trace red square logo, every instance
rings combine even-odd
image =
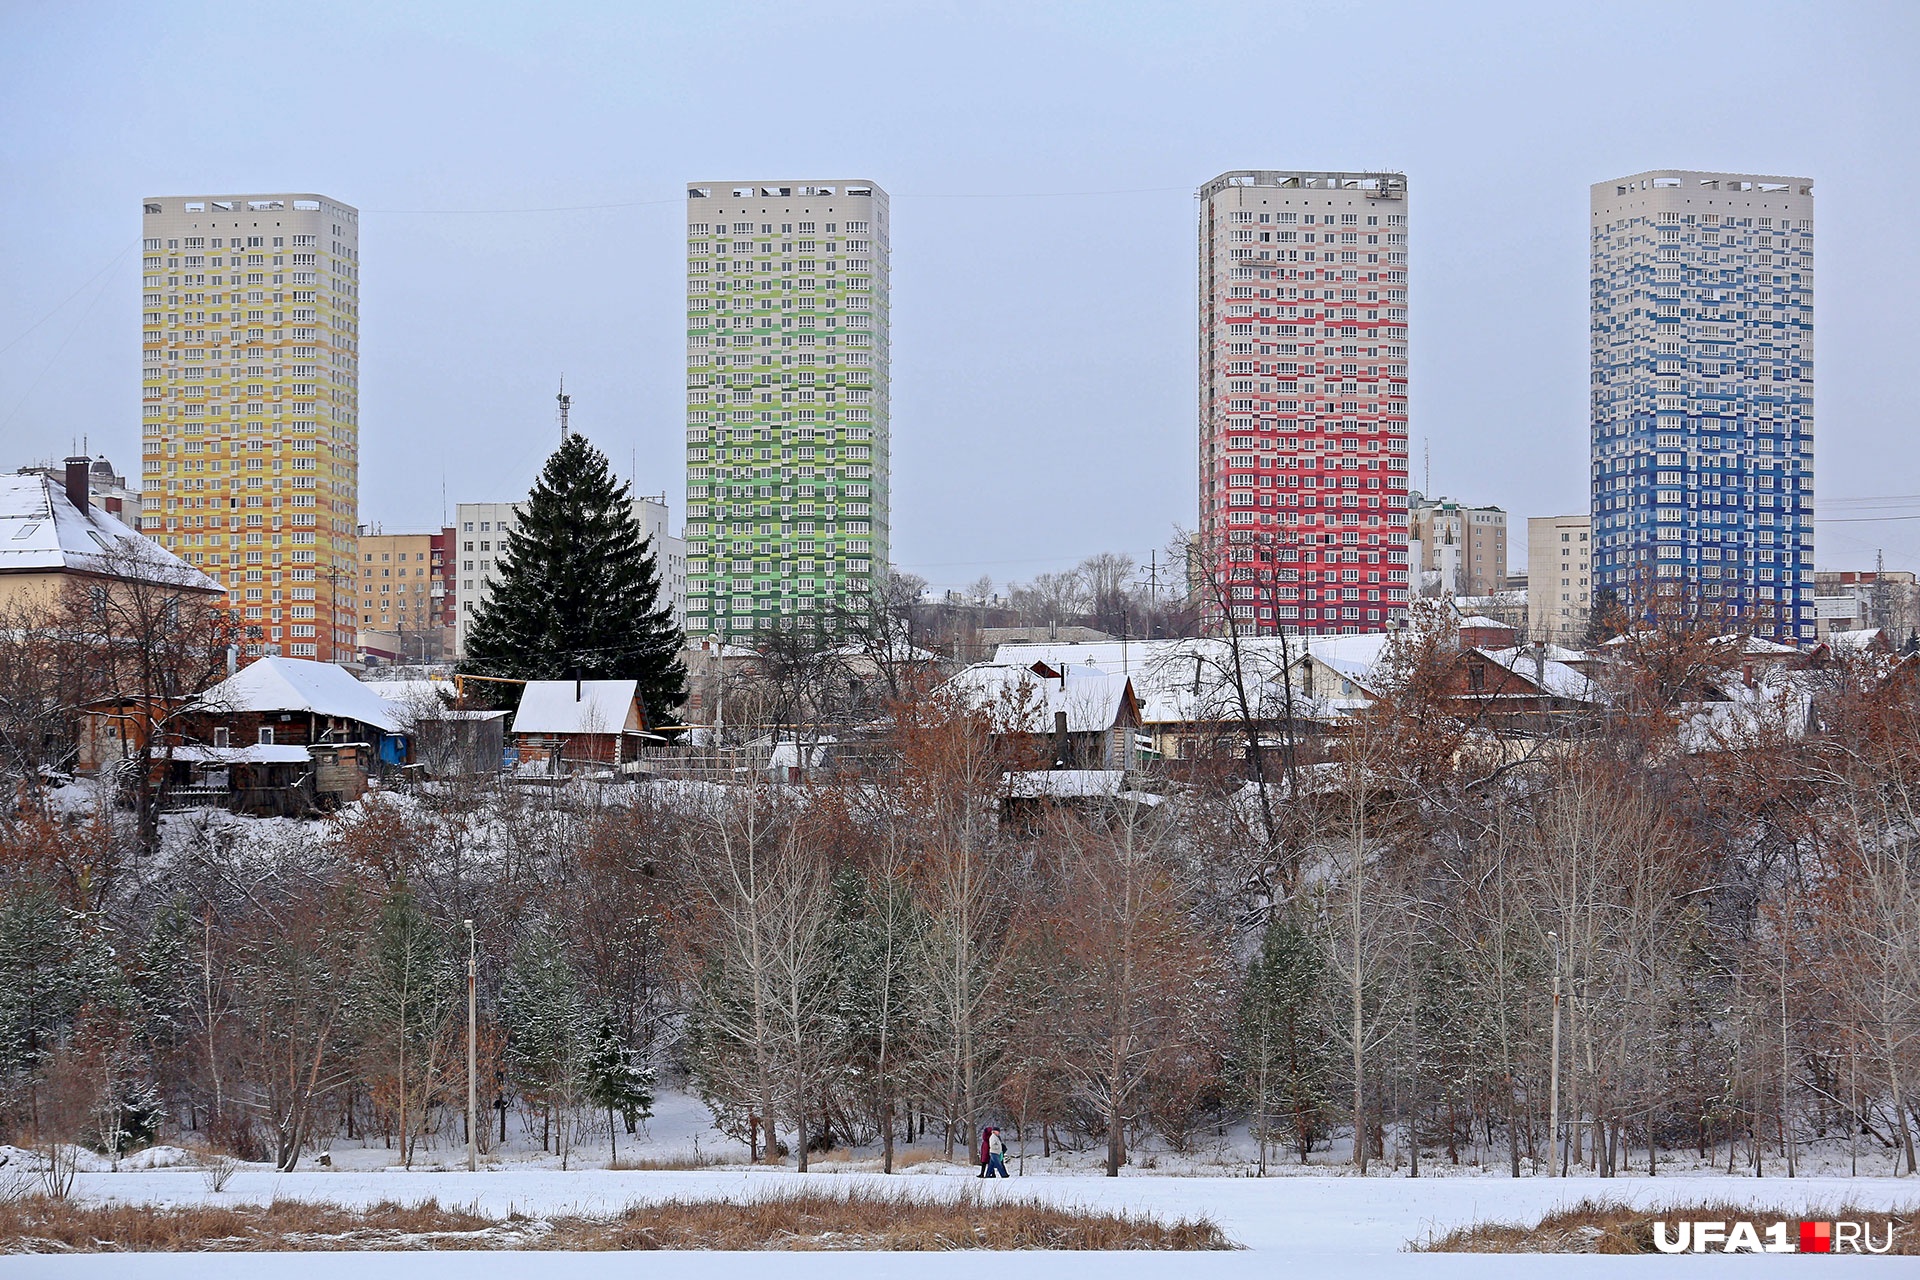
[[[1801,1222],[1799,1251],[1809,1253],[1829,1253],[1832,1248],[1832,1222]]]

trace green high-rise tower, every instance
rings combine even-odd
[[[889,205],[885,191],[867,180],[784,182],[692,183],[688,190],[687,307],[687,632],[743,641],[764,630],[823,621],[863,609],[887,572],[889,552]]]

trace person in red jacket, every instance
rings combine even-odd
[[[992,1126],[985,1126],[981,1131],[977,1154],[977,1162],[980,1168],[980,1172],[977,1176],[982,1179],[990,1177],[990,1153],[989,1142],[992,1131]]]

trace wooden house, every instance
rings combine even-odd
[[[619,768],[638,760],[645,750],[666,740],[648,730],[647,715],[634,680],[572,680],[529,681],[524,688],[511,728],[512,741],[519,754],[519,771],[561,774],[591,766]]]

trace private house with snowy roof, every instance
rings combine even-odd
[[[1019,769],[1130,770],[1139,764],[1137,732],[1142,722],[1139,702],[1130,677],[1088,666],[1054,665],[1039,661],[1024,665],[981,662],[962,670],[941,688],[960,705],[986,716],[992,735],[1012,747]]]
[[[216,804],[246,813],[296,816],[354,801],[364,794],[379,763],[401,765],[409,754],[403,725],[390,703],[340,665],[271,655],[257,660],[202,693],[179,720],[181,740],[155,761],[168,771],[174,799]]]
[[[519,753],[518,772],[524,775],[557,775],[589,769],[611,768],[637,773],[639,760],[648,749],[666,743],[664,738],[651,732],[636,680],[530,680],[525,686],[509,732]]]
[[[117,583],[141,583],[216,600],[225,593],[218,583],[134,529],[90,497],[90,459],[68,458],[64,482],[40,472],[0,476],[0,609],[27,604],[50,608],[73,583],[108,591]]]

